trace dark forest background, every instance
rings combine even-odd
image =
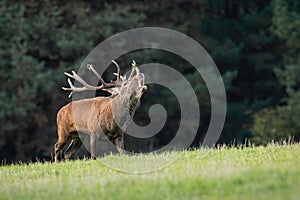
[[[67,99],[68,93],[61,90],[61,86],[67,86],[67,81],[62,72],[79,69],[81,62],[96,45],[114,34],[133,28],[148,26],[155,26],[169,28],[186,34],[200,43],[209,53],[218,67],[225,83],[228,103],[226,123],[219,141],[221,143],[233,144],[244,143],[246,139],[255,144],[264,144],[268,142],[291,138],[298,141],[300,134],[300,24],[300,0],[250,0],[246,1],[230,0],[199,0],[147,1],[143,0],[91,1],[26,1],[6,1],[0,0],[0,86],[0,160],[15,161],[29,161],[38,159],[50,159],[57,138],[56,127],[56,112],[71,99]],[[197,148],[207,128],[210,116],[210,99],[204,83],[199,76],[185,61],[167,52],[148,50],[136,52],[118,59],[121,66],[129,66],[133,58],[139,63],[159,62],[174,67],[188,79],[194,88],[200,101],[201,117],[199,132],[192,145]],[[141,124],[149,123],[148,110],[151,103],[162,103],[168,112],[168,121],[162,131],[155,137],[142,142],[129,137],[125,138],[130,149],[130,143],[142,144],[143,148],[151,148],[166,144],[176,129],[180,114],[176,99],[169,90],[153,85],[145,95],[135,118]]]

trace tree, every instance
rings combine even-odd
[[[300,13],[299,11],[300,1],[291,1],[275,0],[272,2],[273,14],[273,30],[277,37],[280,39],[281,43],[279,50],[282,54],[283,58],[283,63],[274,70],[280,82],[284,87],[286,96],[282,99],[280,104],[275,107],[264,110],[262,116],[260,112],[254,116],[254,124],[252,128],[255,138],[258,143],[264,143],[273,139],[278,140],[278,136],[282,138],[294,137],[295,140],[299,140],[300,132],[300,104],[299,106],[300,88],[299,86],[300,82],[300,58],[299,53],[300,47],[299,43],[300,35],[299,27],[300,23]],[[270,121],[273,126],[272,128],[267,128],[271,124],[264,121]],[[268,135],[269,137],[262,136],[262,134]],[[260,118],[266,118],[264,120]]]
[[[235,75],[231,83],[226,87],[227,91],[228,108],[226,125],[219,141],[229,143],[234,140],[239,143],[244,141],[246,138],[251,137],[251,131],[248,124],[252,122],[251,113],[278,103],[281,97],[283,92],[273,71],[277,64],[280,60],[280,56],[276,49],[278,43],[277,39],[271,29],[272,22],[271,19],[272,15],[270,1],[250,1],[242,2],[227,0],[225,1],[209,1],[206,5],[206,10],[205,17],[199,22],[201,34],[206,38],[205,47],[209,51],[220,70],[222,74],[230,73]]]
[[[299,11],[293,8],[299,6],[298,1],[294,1],[270,0],[260,1],[254,0],[248,1],[224,0],[212,1],[204,0],[190,1],[186,0],[162,1],[106,1],[84,1],[66,2],[49,0],[42,2],[30,1],[25,3],[5,0],[0,2],[0,32],[2,39],[0,46],[0,82],[1,86],[0,97],[0,121],[2,125],[0,133],[0,160],[7,158],[11,160],[31,160],[37,157],[50,158],[56,138],[56,128],[55,119],[58,109],[67,102],[67,94],[62,92],[60,87],[67,84],[62,72],[79,68],[82,61],[95,46],[112,35],[133,28],[148,26],[157,26],[173,29],[184,33],[198,41],[209,53],[219,68],[226,86],[228,104],[227,121],[219,142],[230,143],[234,140],[242,142],[256,131],[248,124],[261,124],[266,123],[256,117],[271,116],[268,122],[280,125],[286,118],[293,122],[291,130],[297,130],[297,109],[299,62],[298,47],[299,32],[297,28]],[[209,124],[211,107],[209,94],[202,78],[184,59],[165,51],[147,49],[139,52],[132,52],[117,59],[121,66],[129,64],[133,58],[139,63],[157,62],[169,65],[185,76],[195,90],[201,109],[201,118],[199,131],[193,145],[198,146]],[[168,112],[168,121],[162,131],[156,136],[145,142],[160,147],[172,138],[180,119],[180,109],[174,96],[168,89],[152,85],[144,96],[146,104],[142,104],[136,115],[141,124],[146,124],[150,121],[147,115],[151,103],[162,103]],[[278,118],[272,116],[278,113],[287,113]],[[130,142],[138,143],[138,139],[128,138]],[[104,73],[104,79],[109,80],[105,75],[112,73]],[[281,99],[286,92],[287,98]],[[275,107],[274,112],[267,111]],[[127,46],[126,42],[119,45]],[[263,114],[258,114],[261,109]]]

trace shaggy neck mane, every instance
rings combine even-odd
[[[114,120],[120,125],[126,128],[126,127],[132,118],[135,112],[135,111],[139,104],[139,99],[134,97],[136,95],[118,95],[112,98],[112,105],[114,117]],[[129,116],[128,114],[129,112]]]

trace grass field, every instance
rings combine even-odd
[[[300,144],[278,146],[273,144],[265,147],[231,148],[225,147],[218,149],[197,150],[184,152],[177,161],[165,168],[156,172],[141,174],[134,174],[117,171],[107,167],[102,163],[121,163],[125,166],[131,162],[132,157],[124,156],[109,156],[95,160],[77,160],[69,162],[53,163],[39,163],[4,166],[0,167],[0,199],[152,199],[271,199],[300,199]],[[138,161],[138,167],[148,166],[151,161],[165,159],[180,153],[179,151],[157,155],[141,155],[133,158]],[[207,155],[203,157],[203,151],[207,151]]]

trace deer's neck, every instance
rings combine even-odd
[[[127,96],[117,95],[112,100],[112,107],[114,115],[115,120],[117,121],[119,125],[123,126],[127,126],[128,122],[129,123],[133,116],[137,107],[138,107],[139,103],[139,99],[133,98],[131,96]]]

